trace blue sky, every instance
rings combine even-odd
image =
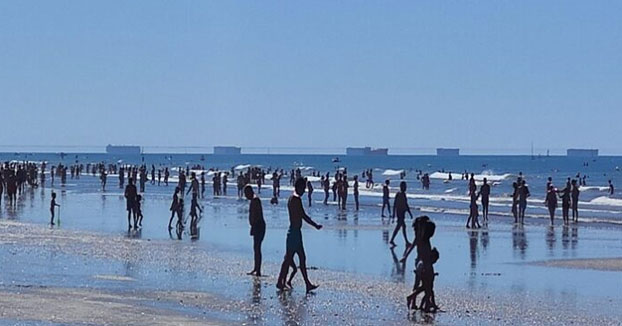
[[[620,1],[186,1],[75,1],[0,1],[0,145],[104,145],[108,143],[133,143],[148,146],[205,146],[232,144],[247,147],[307,147],[330,148],[364,145],[404,148],[460,147],[471,151],[505,152],[528,151],[532,140],[538,150],[596,146],[607,153],[622,154],[622,25]]]

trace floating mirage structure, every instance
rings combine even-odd
[[[458,148],[437,148],[436,151],[437,156],[458,156],[460,155],[459,150]]]
[[[567,156],[570,157],[598,157],[599,153],[599,149],[567,149]]]
[[[108,154],[119,155],[141,155],[142,153],[142,149],[140,146],[128,145],[110,145],[110,144],[106,146],[106,153]]]
[[[240,155],[241,153],[241,149],[240,147],[230,146],[214,146],[213,151],[214,155]]]
[[[377,155],[384,156],[388,155],[388,149],[386,148],[381,148],[361,147],[350,147],[346,148],[346,154],[350,156],[364,156]]]

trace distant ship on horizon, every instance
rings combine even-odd
[[[121,155],[141,155],[142,153],[142,149],[140,146],[130,145],[110,145],[110,144],[106,146],[106,153],[108,154]]]

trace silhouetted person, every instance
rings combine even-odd
[[[314,189],[312,184],[311,181],[307,181],[308,199],[308,204],[310,208],[312,205],[312,196]]]
[[[554,223],[555,210],[556,210],[558,204],[557,199],[557,195],[555,189],[553,185],[550,185],[546,197],[545,204],[547,207],[549,212],[551,225],[555,224]]]
[[[562,201],[562,211],[563,221],[566,225],[569,221],[569,213],[571,202],[571,186],[570,182],[567,182],[566,187],[558,192]]]
[[[572,214],[573,220],[574,222],[578,222],[579,215],[578,208],[579,199],[580,191],[578,186],[577,185],[577,180],[572,180],[572,189],[571,193],[572,205],[571,203],[572,209]]]
[[[468,220],[467,218],[466,228],[479,228],[481,227],[479,223],[478,218],[479,215],[477,202],[478,196],[478,194],[473,190],[470,195],[470,210]],[[468,225],[470,221],[471,225]]]
[[[355,204],[355,208],[357,212],[359,209],[359,188],[358,175],[355,175],[354,178],[353,189],[353,193]]]
[[[180,191],[180,187],[176,187],[174,193],[172,201],[170,208],[171,214],[168,226],[169,230],[172,229],[172,223],[173,219],[177,213],[178,219],[177,226],[181,226],[182,224],[182,216],[179,215],[179,197],[178,195]]]
[[[55,192],[52,192],[51,197],[50,207],[51,219],[50,223],[51,225],[55,225],[54,223],[55,213],[55,209],[56,207],[60,207],[60,205],[56,203],[56,196],[57,196]]]
[[[614,187],[611,180],[608,180],[609,188],[609,195],[612,196],[614,195],[615,191]]]
[[[530,192],[526,184],[525,180],[521,180],[521,184],[519,188],[518,198],[519,214],[520,224],[524,223],[525,211],[526,211],[527,203],[527,198],[530,197]]]
[[[301,198],[305,191],[306,183],[304,179],[298,178],[295,182],[295,191],[288,201],[288,208],[290,223],[289,229],[287,234],[286,247],[286,252],[277,283],[277,288],[284,290],[289,267],[294,264],[293,257],[296,253],[299,256],[300,270],[305,282],[307,294],[318,287],[311,283],[308,278],[306,266],[306,257],[303,245],[301,229],[303,220],[320,231],[322,225],[317,224],[305,213]]]
[[[513,187],[512,201],[512,205],[511,210],[515,220],[515,223],[518,223],[518,203],[519,191],[517,182],[513,182],[512,188]]]
[[[128,212],[128,229],[132,228],[131,222],[132,214],[136,214],[135,210],[137,191],[136,185],[135,187],[133,178],[128,178],[128,185],[125,186],[124,196],[126,200],[126,208]]]
[[[191,201],[190,214],[190,229],[192,234],[196,235],[197,233],[197,225],[200,211],[202,214],[202,210],[198,202],[198,194],[193,192]]]
[[[254,269],[247,274],[250,275],[261,276],[261,269],[262,257],[261,246],[265,235],[266,227],[265,221],[263,217],[263,213],[261,201],[254,193],[252,186],[246,185],[244,188],[245,197],[250,200],[249,213],[250,234],[253,238],[254,262]]]
[[[387,207],[388,213],[390,216],[391,214],[391,208],[389,198],[390,194],[389,187],[390,181],[387,179],[383,185],[382,192],[383,190],[383,199],[381,213],[381,217],[383,218],[385,217],[384,212],[385,207]]]
[[[136,211],[134,219],[134,229],[138,229],[138,227],[142,227],[142,222],[143,216],[141,206],[142,196],[137,194],[136,198],[135,211]]]
[[[394,207],[392,217],[393,218],[397,217],[396,225],[389,243],[390,243],[392,247],[396,246],[394,240],[396,236],[400,229],[402,229],[403,235],[405,242],[406,248],[411,245],[408,240],[405,222],[405,214],[408,213],[412,219],[413,217],[408,204],[406,193],[407,185],[405,181],[400,182],[400,190],[395,196],[394,203]]]
[[[490,186],[487,182],[487,178],[483,178],[483,184],[480,189],[480,193],[482,205],[482,211],[483,223],[487,225],[488,223],[489,200],[490,194]]]

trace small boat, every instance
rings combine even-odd
[[[339,157],[336,157],[332,159],[332,162],[335,163],[339,163],[340,161]]]

